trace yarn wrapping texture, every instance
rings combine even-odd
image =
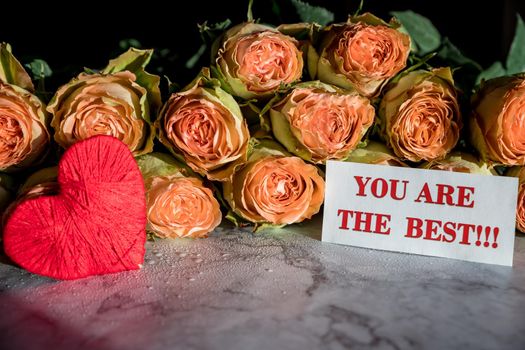
[[[74,279],[94,275],[138,269],[144,260],[146,233],[146,210],[144,185],[142,176],[132,155],[125,144],[112,136],[96,136],[77,143],[67,150],[60,161],[58,179],[60,189],[58,195],[52,196],[46,195],[24,201],[17,206],[7,221],[4,231],[4,245],[6,253],[14,262],[31,272],[58,279]]]

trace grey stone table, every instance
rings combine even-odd
[[[227,227],[218,228],[209,239],[160,240],[148,243],[146,260],[142,270],[65,282],[59,282],[33,275],[3,262],[0,266],[0,349],[339,349],[525,349],[525,237],[517,237],[513,268],[394,253],[320,243],[320,218],[311,222],[285,229],[256,234]]]

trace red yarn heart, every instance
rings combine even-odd
[[[145,234],[146,216],[145,191],[142,176],[134,159],[127,146],[117,139],[109,136],[96,136],[75,144],[66,151],[59,163],[58,181],[60,189],[58,195],[38,197],[21,202],[15,209],[4,227],[4,246],[6,254],[15,262],[30,272],[59,279],[74,279],[89,276],[138,269],[144,258],[146,233]]]

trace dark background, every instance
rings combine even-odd
[[[247,0],[218,1],[202,1],[194,0],[184,1],[184,8],[181,1],[172,1],[169,9],[165,7],[168,1],[148,0],[138,6],[125,1],[96,1],[55,4],[42,2],[35,4],[19,1],[8,10],[2,5],[0,40],[11,43],[15,55],[25,62],[33,58],[41,58],[47,61],[55,73],[51,81],[56,85],[64,83],[74,74],[79,72],[83,67],[100,68],[106,64],[107,60],[121,52],[118,41],[128,38],[136,39],[146,48],[164,49],[163,56],[153,63],[154,71],[168,76],[173,80],[185,85],[195,72],[184,70],[184,63],[197,49],[201,43],[196,24],[207,20],[211,23],[230,18],[234,24],[243,21],[246,17]],[[411,9],[431,19],[442,35],[447,37],[467,55],[477,61],[485,68],[496,60],[505,60],[514,32],[517,11],[525,16],[525,0],[475,1],[448,0],[432,1],[400,0],[396,1],[366,0],[364,10],[388,20],[390,11]],[[275,0],[280,4],[281,14],[278,18],[271,9],[274,0],[254,0],[254,16],[265,22],[274,24],[299,21],[293,8],[286,0]],[[342,21],[358,7],[359,0],[328,1],[308,0],[312,4],[317,4],[326,7],[335,13],[336,21]],[[161,66],[167,68],[162,72],[157,69]]]

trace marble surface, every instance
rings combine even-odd
[[[33,275],[8,264],[5,259],[0,264],[0,349],[9,349],[283,349],[525,349],[525,237],[516,238],[514,268],[340,246],[320,242],[320,218],[312,222],[285,229],[256,234],[227,227],[220,228],[208,239],[160,240],[148,243],[146,261],[142,270],[65,282],[59,282]]]

